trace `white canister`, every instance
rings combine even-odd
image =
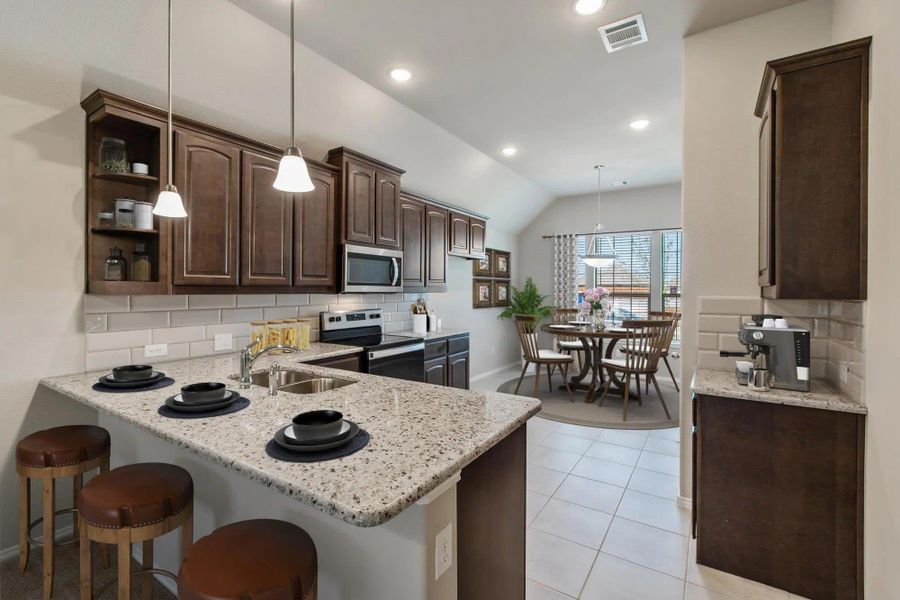
[[[428,327],[428,316],[425,314],[412,314],[413,329],[413,333],[418,334],[423,334],[427,333]]]
[[[130,229],[134,227],[134,200],[123,198],[116,199],[114,204],[115,208],[115,219],[116,227],[121,228],[126,228]]]
[[[134,162],[136,163],[132,163],[132,173],[140,175],[149,175],[149,166],[144,163]]]
[[[153,217],[152,213],[153,205],[148,202],[134,201],[134,227],[137,229],[153,230]]]

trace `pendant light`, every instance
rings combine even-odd
[[[590,237],[586,248],[586,252],[583,258],[584,263],[594,268],[602,268],[610,266],[613,264],[617,256],[612,243],[609,239],[605,239],[600,235],[604,225],[599,221],[595,227],[594,232]],[[602,205],[601,196],[601,171],[605,165],[597,165],[594,167],[597,172],[597,193],[598,215],[600,214]]]
[[[290,26],[291,100],[290,110],[291,120],[291,138],[290,145],[286,150],[280,162],[276,178],[273,184],[274,188],[282,191],[295,193],[308,192],[314,189],[306,164],[299,149],[295,144],[295,73],[294,20],[295,0],[291,0],[290,13]]]
[[[168,0],[168,38],[167,47],[168,103],[167,126],[167,158],[168,162],[167,173],[168,182],[159,193],[156,203],[152,211],[157,216],[166,217],[183,218],[187,216],[181,197],[173,183],[173,158],[172,105],[172,54],[171,50],[172,42],[172,0]]]

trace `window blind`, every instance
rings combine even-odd
[[[610,318],[617,326],[624,320],[635,319],[646,319],[650,308],[652,247],[651,234],[646,232],[629,234],[613,234],[602,236],[597,239],[598,251],[602,248],[608,250],[611,243],[617,256],[612,265],[596,270],[596,284],[607,288],[610,292],[611,307]]]

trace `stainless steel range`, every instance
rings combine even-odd
[[[381,309],[365,309],[349,311],[332,311],[320,313],[320,340],[324,342],[364,347],[363,363],[365,372],[372,374],[414,381],[424,381],[424,340],[420,338],[387,334],[383,333],[383,317]]]

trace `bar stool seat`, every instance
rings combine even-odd
[[[16,448],[16,462],[24,466],[40,468],[67,466],[92,460],[110,453],[110,435],[104,428],[91,425],[68,425],[35,432],[20,440]]]
[[[198,540],[189,551],[182,565],[178,580],[178,599],[184,600],[315,600],[317,593],[317,552],[311,537],[300,527],[284,521],[261,519],[238,522],[225,526]]]

